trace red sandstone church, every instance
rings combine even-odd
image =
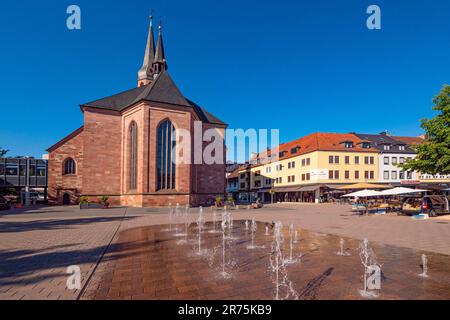
[[[194,121],[201,121],[205,130],[213,128],[220,131],[223,137],[227,125],[193,102],[183,96],[168,73],[160,25],[156,49],[154,42],[152,23],[150,23],[149,32],[143,65],[138,74],[138,87],[109,97],[80,105],[84,116],[84,125],[48,149],[49,155],[49,202],[55,204],[77,204],[80,196],[88,196],[92,201],[103,195],[109,196],[111,204],[117,205],[143,207],[148,206],[163,206],[169,203],[194,206],[210,204],[216,197],[225,195],[225,164],[174,164],[169,151],[174,146],[171,137],[179,127],[193,133]]]

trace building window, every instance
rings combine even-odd
[[[355,179],[359,179],[360,178],[359,175],[359,171],[355,171],[354,175],[355,177]]]
[[[265,170],[266,173],[271,173],[271,167],[266,167]]]
[[[412,173],[413,172],[409,171],[407,173],[407,179],[410,180],[412,179]]]
[[[241,189],[245,189],[246,184],[245,183],[241,183],[240,186]]]
[[[128,170],[129,168],[128,184],[129,190],[137,190],[137,182],[138,152],[137,147],[138,149],[138,128],[136,122],[132,121],[130,125],[128,135],[129,133],[128,139],[129,149]]]
[[[261,175],[261,171],[259,170],[257,171],[255,171],[255,177],[257,177]]]
[[[360,160],[359,156],[355,156],[355,164],[358,165],[359,164],[359,160]]]
[[[368,159],[370,160],[370,164],[373,165],[374,163],[374,157],[372,156]]]
[[[391,177],[393,180],[397,180],[397,171],[392,171],[391,173]]]
[[[257,180],[259,181],[255,181],[254,183],[254,187],[257,188],[261,187],[261,181]]]
[[[399,148],[400,151],[404,151],[405,149],[405,145],[400,145]]]
[[[369,179],[369,171],[365,171],[364,174],[364,179]]]
[[[344,144],[345,148],[353,148],[354,146],[353,142],[349,141],[346,141]]]
[[[338,170],[332,171],[334,170],[330,170],[329,173],[329,179],[332,180],[338,180],[339,178],[339,172]]]
[[[399,177],[401,180],[405,179],[405,173],[401,171],[400,170]]]
[[[243,173],[241,175],[240,173],[240,178],[243,179],[245,179],[246,175],[247,174]]]
[[[350,171],[345,171],[345,179],[350,179]]]
[[[310,164],[310,158],[307,158],[306,161],[306,165],[309,166]]]
[[[389,171],[384,171],[383,176],[384,180],[389,180]]]
[[[157,190],[174,190],[176,178],[175,151],[176,142],[172,141],[175,136],[175,128],[171,121],[165,120],[159,124],[157,136],[158,137],[157,146]]]
[[[397,157],[392,157],[392,164],[395,165],[397,164]]]
[[[307,173],[306,176],[306,180],[309,181],[310,179],[310,173]]]
[[[295,161],[291,162],[289,162],[288,165],[288,169],[291,169],[295,168]]]
[[[384,157],[384,165],[389,165],[389,157]]]
[[[370,175],[369,179],[372,180],[374,180],[374,171],[370,171]]]
[[[329,156],[329,164],[339,164],[339,156]]]
[[[369,157],[367,156],[365,157],[364,158],[364,162],[366,165],[369,164]]]
[[[345,156],[345,164],[350,164],[350,156]]]
[[[389,151],[391,148],[391,146],[389,145],[384,145],[383,148],[385,151]]]
[[[405,160],[405,158],[404,157],[400,157],[399,159],[399,163],[402,164],[404,164]]]
[[[367,149],[371,148],[370,147],[370,143],[366,142],[363,142],[362,144],[362,148]]]
[[[72,175],[76,174],[76,164],[73,158],[67,158],[64,162],[64,175]]]

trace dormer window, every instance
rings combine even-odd
[[[344,147],[347,148],[352,148],[354,147],[354,143],[351,141],[345,141],[344,143]]]
[[[399,145],[399,150],[401,151],[405,151],[405,145]]]
[[[365,149],[369,149],[370,147],[370,143],[368,142],[363,142],[362,144],[362,148]]]
[[[292,148],[290,152],[292,153],[290,154],[295,154],[301,149],[299,148],[301,147],[297,146],[293,148]]]
[[[384,146],[383,144],[383,148],[386,152],[387,151],[391,150],[391,146],[387,144],[385,144]]]
[[[280,158],[284,156],[286,152],[287,151],[281,151],[280,153],[279,151],[279,156]]]

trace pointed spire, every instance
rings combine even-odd
[[[163,41],[162,36],[162,22],[160,19],[160,23],[158,28],[159,30],[158,40],[153,64],[154,68],[153,67],[154,75],[155,76],[165,70],[167,70],[167,65],[165,57]]]
[[[138,73],[138,86],[145,85],[153,80],[153,64],[155,57],[155,47],[153,31],[153,18],[154,17],[150,16],[150,23],[148,37],[143,64],[141,68]]]

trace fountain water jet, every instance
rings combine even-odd
[[[202,250],[201,245],[201,238],[202,230],[205,224],[205,219],[203,215],[203,209],[200,205],[199,210],[199,216],[197,220],[198,234],[198,248],[197,255],[203,255],[205,252],[205,250]]]
[[[275,286],[275,300],[278,300],[291,298],[298,301],[299,295],[293,287],[293,283],[289,280],[285,260],[282,253],[281,246],[283,242],[282,229],[282,223],[278,221],[275,223],[274,240],[272,243],[272,252],[270,258],[270,270],[272,273],[272,279]],[[280,290],[285,288],[285,295],[283,296],[280,295]]]
[[[300,256],[294,260],[293,255],[293,245],[294,239],[295,229],[293,224],[290,224],[289,229],[290,242],[289,253],[289,258],[284,261],[287,264],[293,264],[297,262],[302,257]]]
[[[254,240],[255,234],[257,230],[257,225],[254,217],[253,216],[250,229],[251,231],[251,241],[252,241],[250,246],[247,246],[247,249],[254,249],[256,248],[254,244]]]
[[[369,246],[369,242],[366,237],[360,244],[359,249],[361,262],[364,268],[363,283],[364,289],[359,291],[361,296],[368,298],[377,298],[379,295],[376,290],[381,290],[381,269],[380,265],[376,262],[376,256],[372,249]]]
[[[343,238],[340,238],[340,251],[336,252],[336,255],[341,256],[350,256],[350,253],[346,252],[345,247],[345,242]]]
[[[428,259],[426,255],[424,254],[423,253],[421,257],[422,261],[422,273],[418,275],[421,277],[428,278]]]

